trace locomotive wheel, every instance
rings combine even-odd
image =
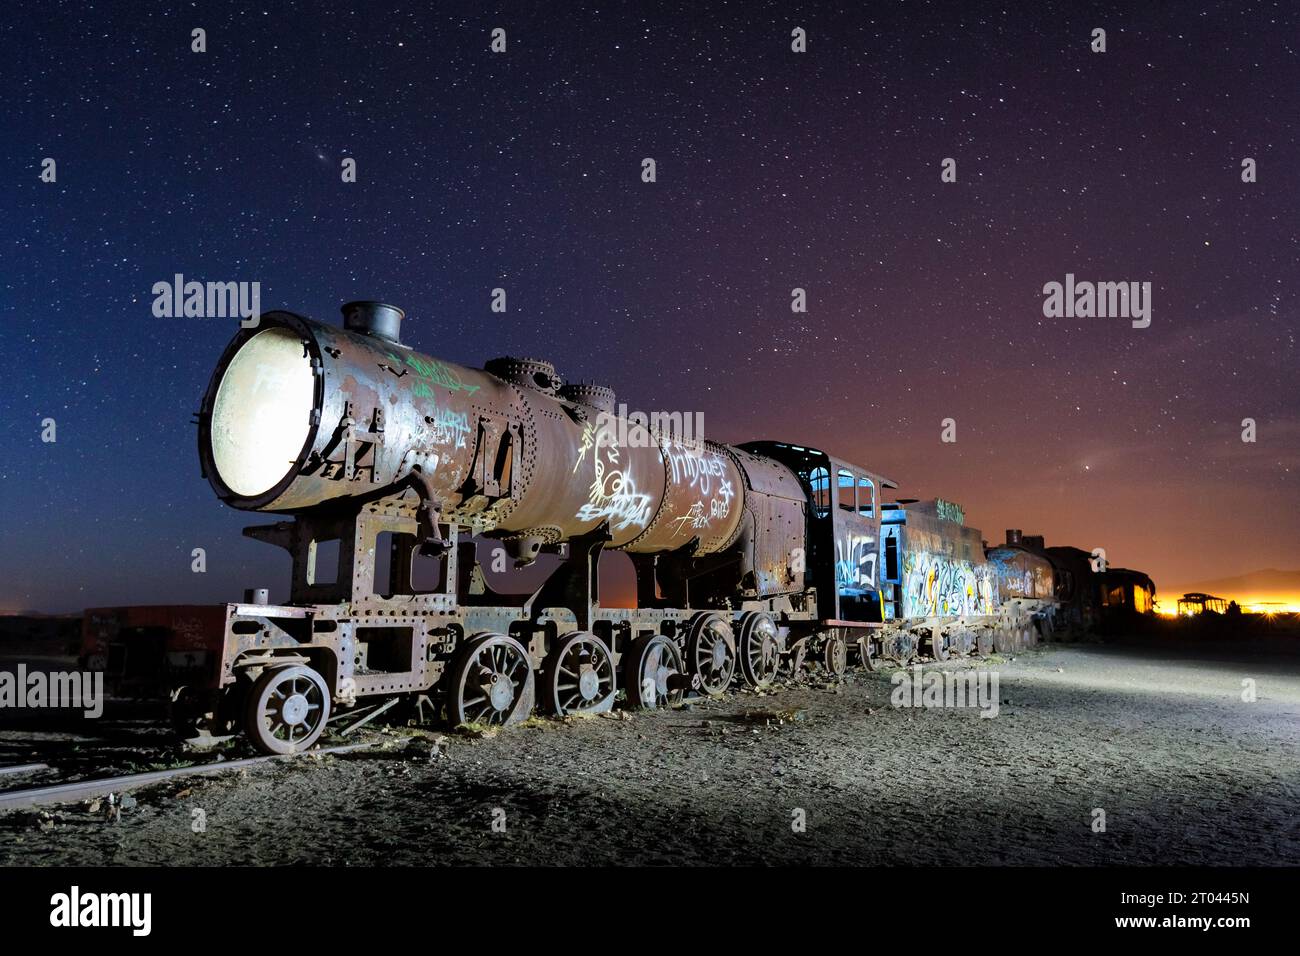
[[[1009,627],[1005,625],[999,625],[994,629],[992,641],[994,651],[1000,654],[1009,654],[1014,650],[1013,633]]]
[[[680,650],[673,641],[662,635],[646,635],[635,640],[625,658],[624,684],[629,705],[646,709],[654,709],[677,705],[682,699],[686,682]]]
[[[872,643],[870,637],[860,637],[855,643],[857,650],[857,662],[864,669],[868,671],[874,671],[876,667],[874,656],[872,652]]]
[[[456,656],[448,674],[448,714],[452,725],[473,724],[500,726],[516,724],[526,720],[533,710],[535,687],[533,671],[528,653],[520,642],[507,635],[489,633],[472,638]]]
[[[771,686],[777,674],[780,662],[780,647],[779,630],[772,616],[765,612],[745,612],[740,623],[738,654],[742,677],[748,686],[761,689]]]
[[[323,677],[316,670],[304,665],[292,665],[266,669],[254,683],[248,696],[245,725],[248,735],[257,749],[268,754],[292,754],[306,750],[318,740],[324,730],[330,714],[330,691]]]
[[[1009,653],[1013,654],[1019,650],[1018,641],[1018,634],[1015,628],[1008,624],[1003,630],[1002,638],[1003,644]]]
[[[937,627],[931,629],[930,635],[926,640],[926,648],[928,652],[935,661],[946,661],[949,657],[948,641]]]
[[[612,709],[615,695],[615,670],[611,652],[601,640],[589,632],[577,632],[563,637],[547,657],[542,673],[544,702],[548,711],[557,716],[579,713],[604,713]]]
[[[898,635],[894,633],[882,639],[880,650],[880,658],[886,662],[895,663],[898,661]]]
[[[725,692],[732,678],[736,664],[735,643],[731,627],[721,615],[715,612],[706,612],[698,615],[692,620],[687,641],[686,660],[691,673],[699,677],[701,691],[710,696],[719,696]]]
[[[920,639],[916,634],[908,632],[903,638],[901,648],[901,662],[907,664],[913,661],[919,656],[920,650]]]
[[[914,657],[917,649],[917,641],[915,635],[909,632],[896,632],[893,637],[886,642],[884,656],[893,662],[905,665]]]
[[[836,680],[842,679],[847,669],[847,643],[843,633],[838,629],[834,629],[825,639],[822,647],[821,662],[830,677]]]
[[[808,639],[804,638],[795,642],[785,657],[785,668],[791,681],[800,681],[804,678],[806,661]]]

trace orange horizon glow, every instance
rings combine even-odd
[[[1268,616],[1283,614],[1300,614],[1300,595],[1271,595],[1269,600],[1261,600],[1260,596],[1234,597],[1230,595],[1214,595],[1226,601],[1236,601],[1243,613],[1262,614]],[[1177,610],[1177,599],[1172,599],[1173,608],[1157,607],[1157,613],[1165,617],[1176,617],[1180,616]],[[1196,616],[1194,612],[1185,612],[1182,616],[1189,617]]]

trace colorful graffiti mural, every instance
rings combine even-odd
[[[989,554],[989,562],[995,571],[1000,585],[1002,599],[1020,598],[1033,599],[1051,599],[1053,595],[1053,583],[1050,568],[1044,559],[1029,556],[1022,553],[1010,553],[995,550]]]
[[[903,562],[903,617],[916,617],[991,614],[994,609],[995,575],[988,566],[978,566],[966,561],[954,561],[927,551],[913,551],[905,554]]]

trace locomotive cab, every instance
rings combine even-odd
[[[808,498],[807,549],[807,576],[819,595],[832,597],[822,603],[822,623],[829,626],[860,626],[883,622],[882,587],[886,570],[881,559],[882,489],[897,487],[896,483],[815,449],[776,442],[755,442],[740,446],[748,451],[774,458],[791,468],[799,478]]]

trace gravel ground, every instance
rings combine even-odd
[[[1000,706],[995,719],[981,719],[977,710],[893,708],[889,673],[853,673],[839,686],[801,685],[762,695],[743,693],[670,711],[531,723],[484,739],[446,734],[445,753],[432,757],[439,732],[391,728],[370,735],[377,748],[363,753],[296,760],[227,776],[173,782],[134,794],[138,802],[113,823],[82,805],[0,815],[0,865],[529,864],[1300,864],[1300,656],[1182,648],[1176,658],[1154,646],[1048,646],[979,668],[998,673]],[[57,757],[98,752],[90,744],[0,731],[0,763],[14,763],[46,751]],[[1258,700],[1242,702],[1242,678],[1255,680]],[[1105,810],[1105,832],[1093,830],[1094,809]],[[112,751],[121,764],[120,733]]]

